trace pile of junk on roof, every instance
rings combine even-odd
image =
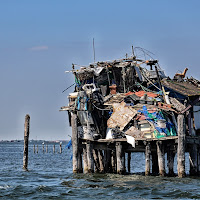
[[[132,57],[111,61],[93,63],[86,67],[83,66],[76,70],[76,65],[72,65],[71,71],[74,75],[75,81],[75,87],[74,91],[68,95],[69,102],[68,106],[61,107],[61,110],[68,110],[70,126],[71,124],[71,116],[72,112],[77,114],[78,133],[80,138],[92,140],[103,139],[132,138],[157,138],[173,136],[177,136],[177,118],[178,114],[188,111],[187,107],[192,102],[200,95],[200,81],[192,77],[186,78],[187,67],[181,73],[176,73],[173,79],[169,78],[161,68],[157,60],[151,59],[140,59],[133,55]],[[195,106],[192,106],[192,131],[200,129],[200,105],[197,100]],[[188,123],[186,119],[186,124]]]

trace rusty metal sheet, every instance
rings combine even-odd
[[[107,124],[109,128],[114,128],[118,126],[118,127],[120,127],[121,132],[124,128],[137,113],[137,111],[133,108],[129,106],[126,106],[126,104],[124,101],[120,103],[117,103],[113,104],[113,112],[110,118],[108,119]]]

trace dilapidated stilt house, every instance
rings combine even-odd
[[[186,78],[187,67],[182,73],[176,73],[173,79],[169,78],[160,67],[158,61],[150,59],[139,59],[133,55],[133,57],[117,60],[91,64],[87,67],[80,67],[78,70],[75,65],[72,65],[72,71],[75,81],[75,87],[74,92],[69,94],[68,98],[69,100],[68,106],[61,107],[61,111],[68,111],[69,123],[72,128],[73,168],[73,173],[78,173],[82,172],[87,173],[97,172],[102,173],[118,173],[122,174],[130,172],[131,153],[138,152],[145,152],[145,175],[156,174],[165,175],[165,162],[167,162],[169,175],[174,175],[174,163],[175,154],[177,154],[177,169],[179,177],[185,177],[185,152],[189,152],[190,168],[190,175],[196,175],[200,173],[200,82],[192,77]],[[165,161],[165,154],[167,154],[167,161]]]

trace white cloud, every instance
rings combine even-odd
[[[44,46],[35,46],[30,48],[29,50],[34,51],[41,51],[48,50],[48,46],[42,45]]]

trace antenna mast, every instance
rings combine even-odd
[[[95,62],[95,48],[94,41],[94,37],[93,39],[93,50],[94,60],[94,64]]]

